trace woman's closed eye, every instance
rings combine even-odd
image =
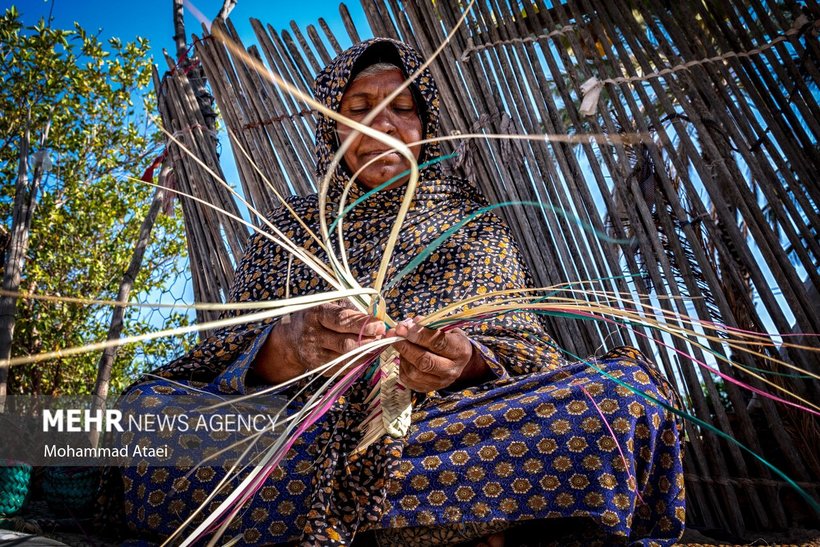
[[[367,114],[372,111],[373,107],[369,106],[355,106],[347,108],[342,112],[345,114],[355,116],[362,116]],[[393,103],[390,107],[393,111],[402,114],[406,114],[415,113],[416,109],[414,104],[401,104]]]
[[[405,95],[400,95],[392,101],[391,106],[392,109],[399,112],[416,112],[416,106],[414,101],[411,96]]]
[[[351,105],[346,108],[342,109],[342,114],[350,114],[359,115],[364,114],[370,112],[371,108],[369,105],[363,104],[358,105]]]

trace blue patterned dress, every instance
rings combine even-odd
[[[365,418],[367,383],[361,379],[293,447],[281,465],[237,517],[226,537],[240,535],[244,544],[299,542],[305,545],[347,545],[356,534],[372,529],[381,545],[448,545],[523,523],[583,522],[584,542],[670,545],[682,534],[685,509],[679,426],[673,413],[629,390],[623,383],[669,404],[675,396],[651,364],[633,348],[619,348],[599,358],[573,364],[563,359],[535,314],[516,311],[462,327],[489,364],[494,378],[464,390],[418,395],[408,439],[385,437],[360,454],[349,456],[359,439],[354,427]],[[483,214],[463,227],[384,296],[388,312],[394,319],[429,314],[454,301],[493,291],[531,286],[529,275],[507,227],[492,214]],[[191,395],[186,385],[220,394],[246,393],[258,388],[249,368],[275,320],[224,328],[184,357],[154,372],[176,383],[149,377],[129,388],[120,405],[135,412],[169,404],[176,397]],[[188,469],[139,465],[122,469],[126,525],[139,533],[166,537],[209,495],[225,471],[220,467],[203,467],[183,478]],[[442,232],[487,203],[466,181],[442,176],[435,165],[425,170],[388,272],[388,280]],[[265,238],[254,235],[236,273],[232,301],[269,300],[329,290],[319,278]],[[403,193],[401,187],[374,195],[345,216],[344,237],[352,270],[363,286],[370,285]],[[410,74],[422,63],[415,52],[404,44],[382,38],[360,43],[338,57],[317,77],[315,94],[327,106],[336,110],[352,74],[374,62],[389,60]],[[427,137],[438,131],[438,94],[430,73],[426,69],[413,85]],[[321,116],[317,126],[318,175],[325,175],[336,144],[334,122]],[[293,240],[320,257],[323,253],[283,208],[267,217]],[[318,201],[316,195],[290,199],[290,204],[309,226],[318,226]],[[333,204],[347,175],[341,166],[335,171],[329,197]],[[428,144],[421,160],[438,156],[438,146]],[[310,390],[296,398],[295,406],[305,403]],[[349,203],[365,191],[354,186]],[[284,392],[293,397],[304,382]]]

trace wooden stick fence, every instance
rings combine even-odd
[[[215,210],[187,197],[181,197],[181,202],[185,223],[188,250],[195,300],[199,302],[220,302],[227,298],[237,260],[241,257],[248,232],[241,224],[234,222]],[[154,82],[157,91],[159,109],[165,128],[177,140],[195,153],[197,157],[214,172],[223,177],[218,158],[211,143],[215,135],[210,134],[201,115],[192,86],[183,71],[176,71],[160,80],[155,69]],[[239,212],[235,201],[228,191],[217,183],[205,168],[170,141],[167,149],[174,169],[172,176],[176,189],[212,204],[238,216]],[[197,322],[214,320],[219,316],[217,312],[197,310]]]
[[[467,133],[651,135],[653,142],[633,145],[531,141],[475,140],[449,146],[460,154],[450,169],[476,183],[491,201],[540,201],[634,244],[618,246],[594,238],[563,217],[527,207],[512,207],[503,213],[521,245],[539,285],[599,279],[599,288],[633,299],[636,294],[653,294],[652,303],[666,310],[749,330],[795,333],[820,332],[818,305],[806,296],[820,289],[819,133],[817,24],[790,2],[780,4],[766,0],[708,0],[698,3],[573,0],[554,6],[509,0],[478,0],[452,43],[431,68],[441,89],[443,134]],[[819,438],[817,421],[755,398],[680,358],[674,349],[706,362],[710,357],[699,346],[675,340],[670,351],[662,334],[639,329],[637,334],[605,324],[565,320],[549,322],[559,345],[578,356],[623,343],[634,344],[656,360],[686,401],[688,411],[783,467],[816,497],[820,462],[813,454]],[[229,131],[245,198],[262,212],[276,204],[263,176],[282,194],[313,192],[313,112],[260,76],[215,40],[198,40],[195,48]],[[339,12],[348,37],[336,37],[323,19],[303,30],[294,24],[280,32],[251,20],[258,43],[247,51],[306,93],[317,71],[346,46],[369,34],[401,39],[429,56],[453,26],[464,6],[454,1],[361,0],[370,28],[360,33],[343,3]],[[733,445],[687,423],[686,464],[690,523],[736,531],[785,527],[791,523],[782,506],[792,494],[766,468]],[[197,301],[223,298],[245,233],[202,206],[183,200]],[[177,72],[157,84],[163,120],[217,172],[219,159],[196,144],[210,137],[201,131],[185,75]],[[172,150],[179,187],[235,212],[234,202],[198,165]],[[584,116],[579,109],[589,78],[630,80],[603,86],[594,116]],[[775,376],[783,386],[818,401],[817,382]],[[804,353],[777,349],[760,349],[809,370],[819,369]],[[763,383],[718,361],[719,369],[759,388]],[[732,355],[741,364],[770,372],[765,361]],[[659,70],[722,55],[721,62],[703,62],[658,75]],[[729,348],[710,341],[707,350],[725,355]],[[770,48],[744,56],[731,55],[775,42]],[[230,21],[222,30],[239,41]]]

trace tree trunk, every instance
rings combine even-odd
[[[156,192],[148,212],[142,224],[133,254],[129,265],[120,283],[117,299],[118,302],[127,303],[131,291],[136,278],[141,268],[142,261],[149,242],[153,227],[164,200],[167,191],[159,187]],[[118,350],[118,346],[112,346],[105,349],[98,363],[98,369],[96,382],[93,394],[92,411],[104,408],[107,398],[113,364]],[[124,326],[125,306],[116,306],[113,310],[107,338],[108,341],[119,339]],[[93,431],[89,434],[92,446],[96,447],[99,439],[99,432]],[[160,181],[164,180],[170,170],[170,163],[161,170]]]
[[[23,267],[28,246],[29,233],[39,187],[43,173],[42,161],[35,166],[30,184],[28,176],[28,160],[30,141],[30,131],[28,125],[21,139],[18,174],[15,193],[11,231],[9,238],[2,283],[4,294],[0,295],[0,412],[4,411],[7,391],[8,373],[8,361],[11,356],[11,345],[15,324],[17,297],[9,293],[16,293],[19,289]],[[49,121],[44,130],[40,143],[41,150],[47,140],[51,122]]]

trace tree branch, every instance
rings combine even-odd
[[[150,242],[150,238],[153,227],[161,208],[166,190],[159,188],[155,193],[152,203],[146,216],[142,223],[136,245],[128,267],[120,283],[116,301],[124,303],[128,301],[133,285],[139,273],[146,250]],[[104,408],[110,385],[111,372],[119,346],[113,346],[105,349],[98,363],[98,371],[94,390],[93,409],[100,409]],[[124,306],[118,306],[113,309],[107,340],[116,340],[120,338],[123,329],[126,310]],[[170,163],[164,165],[160,177],[160,182],[164,179],[170,170]],[[99,432],[91,432],[91,438],[92,446],[97,446],[99,438]]]
[[[28,168],[28,161],[31,132],[30,127],[32,111],[28,111],[26,129],[22,136],[19,158],[18,177],[13,205],[12,221],[2,281],[2,288],[9,293],[17,292],[20,285],[23,267],[28,247],[29,235],[33,213],[36,205],[37,194],[44,170],[41,163],[35,166],[32,178],[29,183]],[[14,333],[17,303],[17,298],[13,296],[5,296],[0,299],[0,413],[4,412],[9,369],[7,362],[11,355],[11,345]],[[39,143],[41,151],[47,141],[54,109],[52,107],[49,119],[44,129]]]

